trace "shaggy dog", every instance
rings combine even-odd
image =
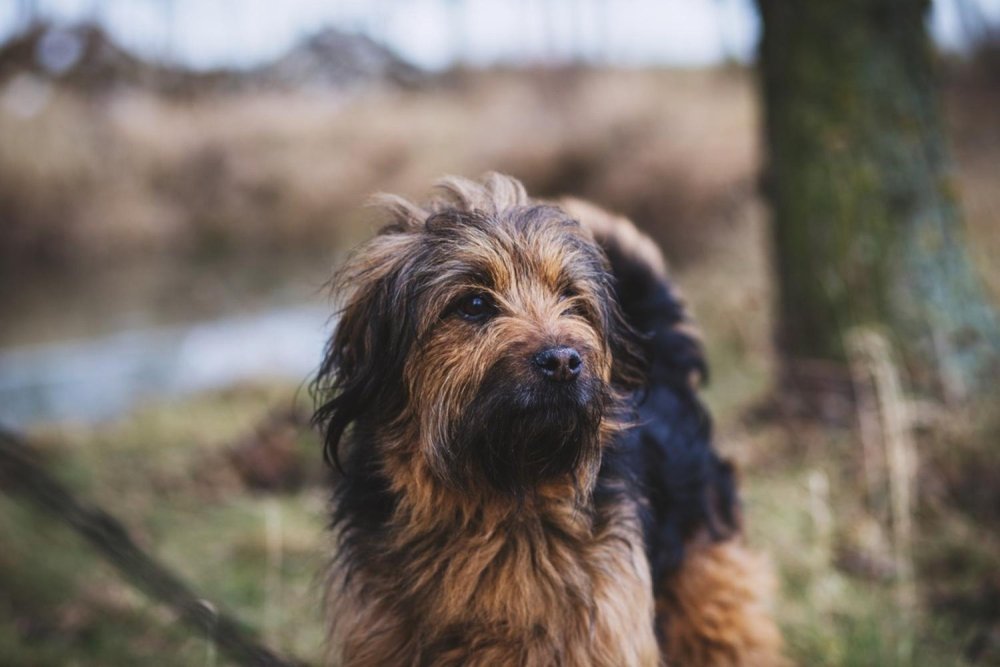
[[[315,418],[325,433],[326,456],[342,473],[335,486],[332,528],[336,545],[328,596],[331,662],[346,665],[596,665],[763,666],[780,664],[780,639],[765,606],[766,570],[740,543],[733,471],[712,449],[709,418],[695,391],[706,370],[702,349],[667,278],[662,254],[629,222],[580,201],[545,203],[530,199],[517,180],[492,173],[481,182],[447,178],[438,197],[421,206],[394,196],[380,198],[391,222],[352,256],[335,281],[344,305],[317,382],[322,403]]]

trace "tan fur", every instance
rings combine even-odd
[[[705,539],[691,545],[680,570],[658,586],[656,602],[658,623],[664,642],[664,649],[670,664],[686,667],[782,667],[789,664],[783,656],[781,635],[772,618],[770,607],[774,581],[769,565],[761,556],[752,552],[736,538],[716,544]]]
[[[376,564],[363,564],[360,573],[331,599],[330,612],[335,621],[332,643],[343,665],[469,665],[496,666],[603,665],[610,666],[658,665],[660,657],[652,629],[653,605],[647,563],[639,540],[635,517],[625,507],[596,527],[575,510],[569,489],[553,489],[518,512],[487,504],[473,517],[438,495],[441,505],[434,521],[454,524],[446,530],[451,537],[408,572],[386,572]],[[424,531],[428,517],[419,507],[403,507],[397,514],[399,544],[406,544],[412,530]],[[455,634],[474,637],[471,641],[460,641],[443,653],[435,649],[452,641]],[[412,608],[414,592],[419,598],[418,610]],[[432,663],[421,662],[426,654],[435,656]]]

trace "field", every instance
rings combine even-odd
[[[705,396],[715,415],[719,446],[741,469],[751,544],[770,555],[780,579],[776,611],[797,665],[1000,665],[1000,530],[997,522],[1000,422],[993,402],[961,410],[890,396],[917,416],[909,427],[915,466],[900,477],[862,428],[867,408],[835,395],[819,416],[775,389],[766,211],[756,192],[760,152],[754,83],[745,71],[566,71],[454,73],[426,88],[355,95],[223,96],[167,101],[137,92],[91,99],[56,89],[45,109],[29,119],[0,114],[0,214],[10,226],[0,243],[9,270],[81,278],[112,259],[237,253],[336,254],[370,233],[373,224],[360,204],[376,189],[418,195],[439,174],[505,170],[523,179],[538,195],[576,193],[627,213],[661,241],[706,336],[714,376]],[[123,519],[144,547],[162,559],[212,601],[234,612],[274,647],[316,661],[324,641],[320,605],[327,493],[319,446],[305,424],[311,403],[302,387],[263,380],[169,403],[151,404],[107,424],[44,424],[31,432],[58,478]],[[136,593],[66,528],[0,495],[0,665],[224,664],[208,642],[177,625],[167,611]],[[960,193],[975,256],[994,295],[1000,297],[997,166],[1000,162],[1000,94],[973,81],[955,79],[946,89]],[[914,493],[905,518],[913,526],[901,546],[891,496],[900,483]]]

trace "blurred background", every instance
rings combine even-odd
[[[309,427],[308,379],[318,364],[333,309],[324,284],[343,255],[379,227],[364,200],[378,190],[420,198],[441,174],[511,173],[539,198],[573,193],[625,214],[659,241],[705,335],[713,377],[705,395],[715,415],[719,446],[742,470],[749,540],[773,559],[780,580],[777,610],[793,660],[802,665],[1000,665],[1000,416],[996,407],[1000,268],[1000,3],[996,0],[873,0],[869,2],[738,0],[5,0],[0,12],[0,425],[28,436],[45,467],[74,493],[119,517],[139,544],[212,602],[234,613],[273,649],[314,663],[321,654],[326,481],[319,446]],[[0,495],[0,665],[228,664],[203,634],[187,630],[162,603],[139,593],[74,533],[18,495]]]

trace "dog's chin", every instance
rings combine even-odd
[[[587,466],[597,465],[600,454],[600,428],[608,403],[608,393],[602,383],[591,380],[566,386],[537,383],[515,387],[505,386],[483,388],[475,398],[454,430],[450,445],[453,467],[451,478],[463,485],[484,481],[498,492],[518,497],[529,495],[545,482],[561,479],[578,482]]]

